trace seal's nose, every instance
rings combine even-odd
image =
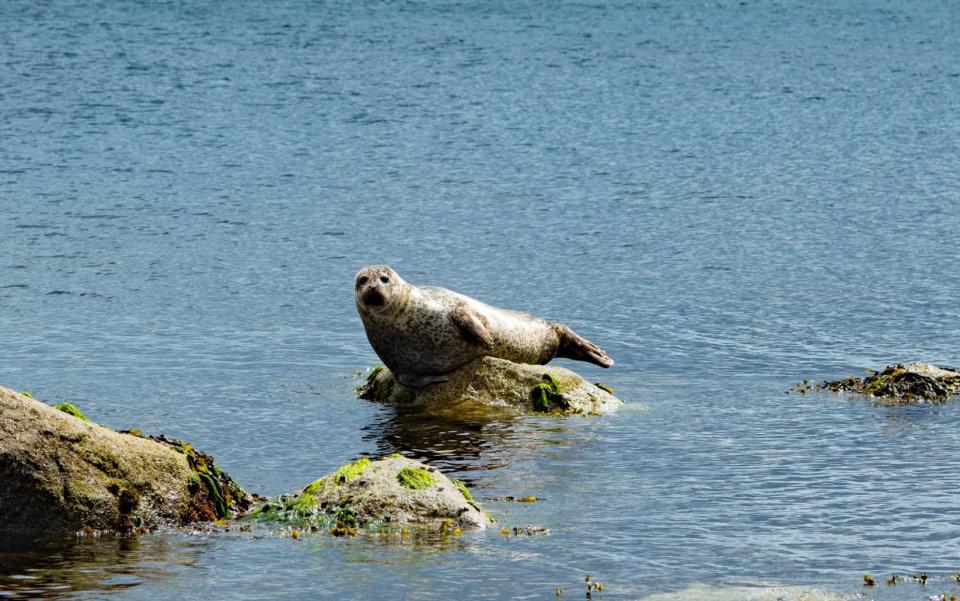
[[[364,304],[368,306],[383,306],[385,303],[385,297],[379,289],[375,287],[369,287],[361,294],[361,299]]]

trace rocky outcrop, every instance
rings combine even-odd
[[[483,529],[493,521],[477,504],[463,484],[420,462],[396,454],[377,460],[363,458],[343,466],[334,472],[315,481],[296,493],[275,498],[251,512],[247,518],[261,522],[287,524],[296,527],[326,528],[334,535],[355,535],[359,527],[369,529],[414,526],[421,526],[431,531],[454,532],[460,529]]]
[[[497,358],[485,357],[469,363],[450,374],[449,381],[414,390],[403,386],[396,381],[389,369],[383,367],[373,368],[359,391],[361,398],[395,404],[439,413],[468,414],[496,409],[512,408],[525,413],[563,415],[575,414],[588,415],[601,415],[616,410],[623,402],[613,396],[611,389],[600,384],[591,384],[572,371],[558,366],[519,364]]]
[[[960,395],[960,371],[950,368],[942,368],[921,361],[891,365],[879,372],[875,371],[863,378],[851,377],[835,381],[827,381],[816,388],[836,392],[851,392],[869,395],[894,404],[923,403],[944,403],[952,396]]]
[[[210,456],[195,450],[187,443],[161,437],[146,437],[136,431],[117,432],[91,422],[74,405],[62,404],[55,408],[9,389],[0,387],[0,532],[65,532],[87,530],[128,533],[145,531],[166,524],[184,524],[221,520],[246,510],[253,502],[233,480],[216,466]]]

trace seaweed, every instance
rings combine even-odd
[[[464,483],[460,480],[451,478],[451,481],[458,490],[467,501],[472,501],[474,500],[471,494]]]
[[[951,368],[941,368],[928,364],[916,362],[905,364],[888,365],[883,371],[872,371],[862,379],[852,376],[840,380],[824,382],[815,389],[835,392],[853,392],[891,401],[896,404],[902,404],[926,402],[940,404],[947,402],[951,396],[960,395],[960,373]],[[797,392],[804,393],[813,388],[805,381],[795,387]]]
[[[389,372],[383,373],[387,368],[382,365],[378,365],[370,370],[364,383],[357,387],[356,390],[360,399],[382,402],[391,402],[401,404],[409,404],[416,400],[416,392],[411,389],[400,384]]]
[[[123,481],[115,479],[108,484],[107,490],[117,497],[118,520],[117,531],[123,535],[129,535],[135,532],[143,533],[147,530],[142,526],[143,520],[136,512],[140,504],[141,498],[140,493],[136,490],[131,488]]]
[[[442,539],[450,535],[458,536],[462,534],[462,530],[452,518],[444,518],[439,525],[437,532]]]
[[[538,412],[546,413],[557,409],[561,410],[570,407],[564,398],[558,381],[550,373],[544,373],[542,379],[543,381],[533,386],[530,393],[533,409]]]
[[[74,405],[68,402],[56,404],[54,408],[60,411],[81,419],[82,421],[89,422],[89,418]]]
[[[371,465],[370,458],[363,457],[354,462],[343,465],[333,474],[333,479],[336,484],[343,484],[360,474]]]
[[[611,387],[602,383],[598,382],[594,383],[594,385],[598,388],[609,394],[614,394],[614,389]]]
[[[394,397],[394,401],[403,404],[409,404],[416,400],[416,393],[411,389],[403,386],[397,383],[395,383],[393,388],[395,389]]]
[[[319,479],[296,495],[282,495],[250,512],[244,519],[256,519],[262,521],[274,521],[291,523],[302,527],[309,525],[313,529],[320,527],[329,527],[331,533],[337,536],[356,535],[356,529],[374,520],[362,521],[358,511],[353,505],[350,496],[344,497],[334,504],[323,508],[316,495],[325,480]]]
[[[169,446],[176,451],[185,455],[191,471],[186,487],[192,496],[190,506],[183,520],[186,524],[203,521],[215,521],[232,518],[234,514],[246,512],[252,505],[254,501],[239,485],[216,465],[212,456],[195,449],[188,443],[163,436],[150,435],[149,439]]]
[[[422,468],[403,467],[398,473],[397,478],[401,485],[407,488],[418,490],[422,490],[428,488],[436,483],[436,476],[427,470]]]

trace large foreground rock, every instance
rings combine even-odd
[[[616,410],[622,403],[609,388],[590,383],[574,372],[558,366],[520,364],[497,358],[485,357],[467,364],[451,374],[448,382],[433,385],[417,390],[406,388],[397,382],[386,367],[375,368],[360,389],[361,398],[439,412],[466,414],[496,408],[516,408],[524,413],[566,415],[570,414],[601,415]]]
[[[493,520],[483,512],[462,483],[450,479],[434,468],[396,454],[377,460],[361,458],[313,482],[297,493],[278,497],[251,512],[248,517],[264,522],[276,522],[299,526],[330,528],[334,534],[353,534],[358,527],[423,526],[435,531],[439,529],[483,529]]]
[[[817,387],[835,392],[846,391],[873,396],[889,403],[902,404],[923,402],[940,403],[946,402],[951,396],[960,395],[960,372],[951,368],[943,368],[922,362],[892,364],[880,372],[875,371],[863,378],[851,377],[835,381],[827,381]]]
[[[121,433],[90,422],[76,408],[65,404],[58,409],[6,388],[0,387],[0,532],[66,532],[84,530],[129,532],[144,531],[165,524],[184,524],[222,519],[245,510],[253,501],[229,477],[213,464],[212,458],[195,450],[185,443],[160,437],[144,437],[135,432]]]

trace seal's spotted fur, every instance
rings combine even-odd
[[[606,368],[612,366],[614,361],[595,345],[577,335],[569,327],[518,312],[493,307],[471,298],[439,287],[419,287],[408,284],[388,266],[371,266],[360,269],[355,279],[355,295],[357,307],[373,349],[402,385],[420,387],[447,380],[446,375],[470,361],[481,356],[492,356],[520,363],[543,364],[558,356],[591,362]]]

